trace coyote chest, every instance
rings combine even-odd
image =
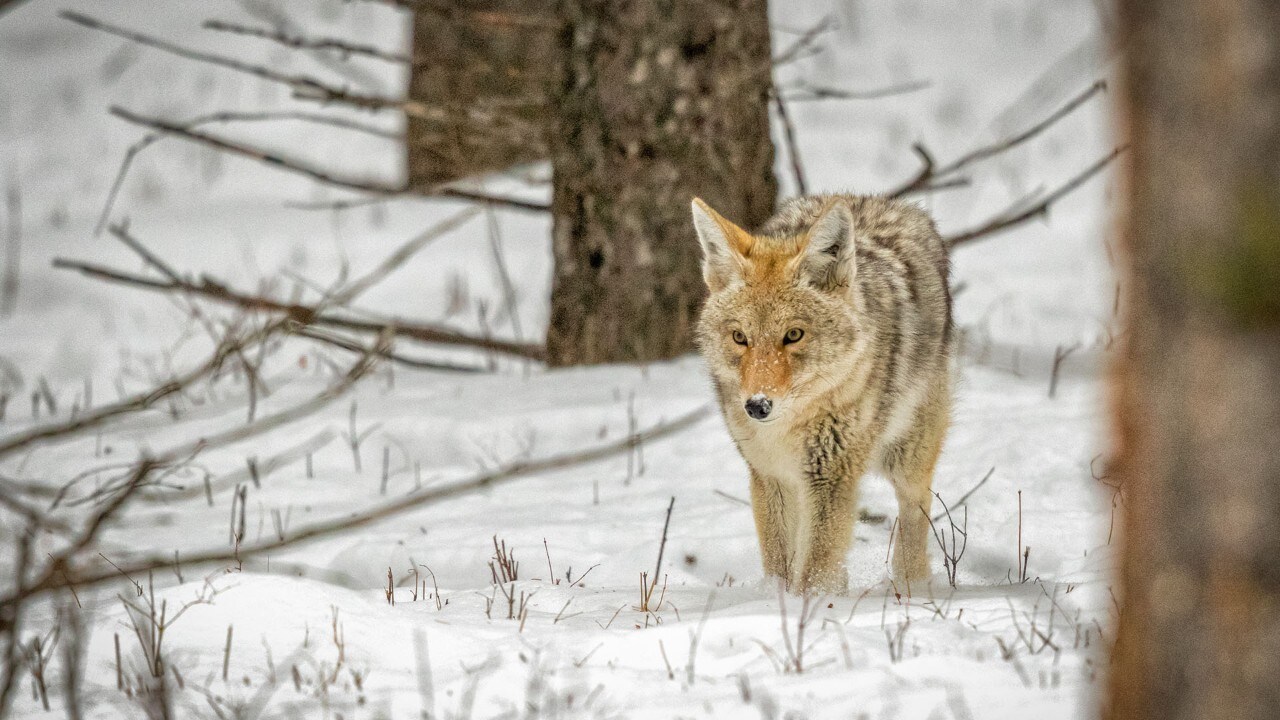
[[[783,419],[765,423],[757,423],[753,426],[730,415],[729,422],[731,433],[744,459],[753,470],[773,478],[787,490],[791,492],[799,491],[806,482],[804,470],[806,453],[803,435]]]

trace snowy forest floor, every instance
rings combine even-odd
[[[763,581],[747,497],[746,468],[714,413],[683,430],[597,462],[522,477],[240,563],[183,567],[182,557],[228,544],[242,522],[246,546],[282,537],[519,462],[602,446],[708,405],[712,395],[700,361],[549,371],[535,363],[399,343],[398,353],[480,365],[492,372],[467,374],[382,365],[324,409],[251,439],[204,452],[146,492],[101,537],[102,557],[123,566],[134,557],[176,554],[173,568],[84,589],[76,599],[86,623],[83,698],[87,717],[138,717],[147,659],[133,626],[149,622],[126,607],[168,602],[163,648],[177,717],[344,717],[1079,718],[1093,715],[1116,611],[1110,582],[1115,496],[1102,478],[1103,385],[1116,294],[1106,247],[1106,175],[1055,204],[1048,218],[955,251],[956,315],[964,336],[954,422],[934,486],[967,536],[953,588],[935,546],[933,582],[908,593],[888,582],[887,552],[896,506],[885,480],[864,480],[847,597],[787,598]],[[0,16],[0,186],[6,198],[1,243],[20,236],[19,296],[12,314],[0,320],[0,391],[8,395],[0,439],[144,389],[202,361],[212,345],[184,298],[102,283],[51,266],[64,256],[146,273],[135,254],[95,225],[126,149],[144,133],[105,114],[111,104],[175,119],[221,110],[310,110],[279,86],[149,51],[55,17],[70,8],[190,45],[394,95],[405,77],[396,66],[289,51],[200,29],[205,18],[294,23],[314,35],[342,35],[396,49],[408,41],[405,17],[371,2],[63,2],[32,0]],[[918,169],[910,145],[921,141],[942,161],[1030,126],[1110,71],[1099,12],[1093,2],[843,3],[773,3],[776,48],[829,14],[834,21],[817,54],[779,69],[778,81],[859,91],[923,81],[926,88],[881,99],[797,102],[791,107],[811,191],[874,192],[900,184]],[[342,209],[308,209],[344,195],[249,161],[169,138],[138,155],[111,216],[180,271],[286,297],[368,272],[400,243],[465,207],[455,201],[400,199]],[[536,343],[546,319],[550,271],[549,218],[509,209],[481,213],[427,247],[353,305],[370,317],[398,316]],[[231,374],[73,439],[36,445],[0,460],[0,489],[73,524],[91,510],[94,491],[144,451],[158,452],[247,423],[251,392],[243,375]],[[1111,149],[1104,95],[1030,142],[974,167],[969,185],[922,198],[945,233],[977,225],[1015,199],[1057,186]],[[403,160],[388,139],[290,121],[219,126],[223,133],[353,173],[394,177]],[[266,355],[254,417],[286,410],[329,388],[356,359],[354,354],[293,338]],[[50,660],[48,712],[24,673],[14,707],[19,718],[61,714],[63,664]],[[489,179],[484,188],[544,198],[547,167],[532,166],[524,180]],[[48,598],[29,609],[26,639],[67,623]],[[0,548],[7,588],[21,521],[1,508]],[[495,584],[495,541],[518,563],[515,581]],[[659,582],[646,604],[641,573],[653,576],[671,507]],[[788,150],[778,141],[778,177],[792,189]],[[42,554],[67,542],[54,529],[40,538]],[[395,132],[394,118],[349,115]]]

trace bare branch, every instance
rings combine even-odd
[[[1044,119],[1025,130],[1010,137],[976,149],[941,167],[937,166],[932,156],[922,144],[914,144],[912,150],[924,161],[921,170],[907,183],[886,194],[890,197],[898,198],[908,194],[933,191],[946,188],[966,186],[970,183],[967,178],[953,176],[959,171],[977,162],[997,155],[1026,142],[1050,127],[1098,93],[1106,89],[1105,80],[1099,80],[1084,91],[1071,99]]]
[[[48,589],[85,585],[75,579],[72,564],[81,553],[95,542],[101,530],[120,511],[145,483],[149,475],[156,469],[180,462],[201,452],[248,439],[296,421],[317,411],[343,395],[376,364],[377,352],[388,345],[390,336],[382,335],[374,349],[362,356],[341,379],[308,401],[250,423],[185,444],[154,456],[145,455],[136,465],[129,477],[110,499],[86,523],[79,536],[54,555],[35,580],[29,584],[20,580],[13,593],[0,599],[0,613],[21,605],[33,595]],[[100,575],[95,583],[123,575],[141,574],[113,563],[113,570]],[[154,566],[151,570],[172,566],[172,559],[166,555],[165,562]]]
[[[973,487],[961,496],[951,509],[959,510],[973,494],[985,484],[992,476],[996,466],[992,466],[979,482]],[[939,512],[930,519],[936,522],[941,520],[946,514],[945,512]]]
[[[434,104],[356,93],[304,75],[288,74],[231,58],[189,49],[161,39],[113,25],[79,13],[64,11],[61,16],[76,23],[185,58],[249,74],[261,79],[290,86],[297,98],[324,103],[336,103],[372,111],[394,109],[411,116],[437,120],[449,116],[448,109]],[[120,108],[112,108],[111,112],[127,121],[212,146],[223,151],[248,157],[307,176],[317,181],[352,190],[383,195],[413,195],[450,197],[543,212],[549,210],[548,205],[515,199],[495,197],[452,187],[409,188],[376,180],[343,177],[298,160],[288,159],[274,153],[196,131],[190,125],[140,116]],[[473,107],[463,107],[462,112],[477,123],[495,127],[507,133],[537,133],[541,131],[515,115]],[[125,167],[140,149],[131,149],[125,160]],[[114,198],[121,175],[111,193]]]
[[[888,192],[887,196],[897,198],[908,194],[968,185],[968,178],[951,177],[961,170],[979,161],[995,156],[1028,141],[1047,129],[1100,92],[1106,89],[1105,80],[1098,80],[1038,123],[1010,137],[976,149],[941,167],[937,166],[928,150],[920,144],[914,144],[912,150],[923,160],[923,166],[914,178],[895,190]]]
[[[190,49],[155,37],[110,24],[76,12],[64,11],[60,16],[79,24],[184,58],[248,74],[260,79],[285,85],[293,90],[295,98],[327,104],[334,103],[370,111],[397,110],[411,116],[437,120],[448,119],[450,110],[462,111],[474,122],[499,128],[508,133],[540,134],[541,130],[518,117],[473,106],[450,107],[446,105],[359,93],[304,75],[283,73],[264,66],[251,64],[232,58]],[[542,100],[520,101],[524,104],[542,104]]]
[[[206,124],[240,122],[285,121],[302,121],[355,131],[390,140],[401,141],[404,137],[399,133],[320,113],[291,111],[275,112],[229,112],[212,113],[187,120],[182,125],[190,129]],[[135,157],[154,143],[167,136],[166,132],[160,131],[147,134],[128,148],[114,179],[95,230],[95,235],[100,234],[107,223],[119,191]]]
[[[429,370],[468,373],[485,373],[490,372],[489,367],[456,364],[409,357],[388,350],[377,353],[382,358],[411,368]],[[366,352],[367,348],[355,341],[341,336],[303,327],[293,330],[292,334],[334,346],[346,350],[354,352]]]
[[[58,582],[55,578],[62,574],[64,584],[69,564],[81,552],[95,542],[99,533],[141,487],[151,472],[158,467],[158,462],[145,455],[137,464],[129,477],[115,495],[91,516],[77,537],[52,557],[34,581],[29,584],[20,576],[14,593],[8,597],[0,600],[0,609],[24,602],[30,596],[30,590],[52,582]]]
[[[334,86],[310,76],[283,73],[264,66],[244,62],[237,59],[194,50],[148,35],[110,24],[76,12],[64,11],[61,16],[76,23],[190,60],[206,63],[254,76],[260,79],[285,85],[293,90],[296,98],[324,103],[335,103],[370,111],[399,110],[407,115],[432,119],[447,119],[449,109],[461,110],[472,120],[483,123],[530,129],[529,124],[518,118],[493,113],[487,110],[470,106],[451,107],[444,105],[354,92],[342,87]],[[542,100],[507,100],[508,105],[513,102],[519,105],[542,104]]]
[[[0,604],[0,679],[0,718],[7,717],[19,674],[22,668],[21,655],[21,634],[24,621],[25,599],[20,599],[10,603]],[[14,579],[14,596],[18,595],[26,588],[26,578],[31,564],[36,527],[30,525],[18,531],[15,562],[10,574]]]
[[[874,89],[861,91],[851,91],[822,86],[816,86],[803,82],[798,85],[798,93],[790,96],[786,99],[794,101],[835,100],[872,100],[921,91],[932,86],[931,81],[911,81]]]
[[[388,256],[374,269],[365,275],[348,283],[343,292],[344,296],[351,297],[361,294],[377,284],[432,242],[466,223],[480,213],[479,208],[468,208],[453,215],[440,222],[436,223],[403,244]]]
[[[357,44],[334,38],[309,38],[287,34],[279,30],[250,27],[234,23],[217,20],[206,20],[201,27],[207,29],[269,40],[289,48],[308,50],[335,51],[345,58],[355,54],[394,63],[407,64],[411,62],[411,58],[407,55],[386,51],[370,45]]]
[[[787,111],[785,102],[780,93],[774,92],[773,98],[779,119],[783,127],[785,141],[788,149],[788,153],[797,187],[797,194],[801,196],[807,195],[805,176],[801,159],[799,153],[795,130]]]
[[[932,156],[922,144],[914,143],[912,149],[922,161],[922,167],[915,177],[897,189],[888,193],[889,197],[896,198],[925,189],[934,177],[935,162]]]
[[[712,406],[702,406],[669,422],[660,424],[640,433],[582,451],[563,453],[539,460],[524,460],[442,487],[413,493],[398,500],[381,504],[360,513],[315,523],[292,533],[285,539],[271,539],[229,550],[220,548],[182,554],[184,567],[235,561],[299,545],[372,524],[479,490],[492,488],[523,477],[575,467],[612,457],[628,451],[639,442],[649,443],[685,430],[711,415]],[[108,571],[80,569],[28,586],[20,592],[0,600],[0,609],[14,602],[21,602],[37,594],[72,585],[82,589],[126,575],[137,575],[173,565],[172,555],[137,558]]]
[[[340,177],[322,169],[309,166],[302,161],[283,157],[265,150],[243,145],[192,129],[184,124],[137,115],[121,107],[111,106],[109,113],[131,123],[206,144],[223,151],[261,161],[271,165],[282,167],[324,183],[349,189],[380,194],[404,194],[404,187],[373,179]]]
[[[1021,210],[1016,209],[1026,205],[1030,198],[1024,199],[1013,204],[1010,208],[977,227],[943,238],[952,247],[996,234],[1038,217],[1046,215],[1054,202],[1066,195],[1100,172],[1129,146],[1125,145],[1115,149],[1082,172],[1068,181],[1038,202]]]
[[[301,326],[318,325],[359,332],[377,333],[388,330],[397,336],[427,343],[478,348],[542,361],[546,353],[541,346],[468,335],[445,327],[408,323],[396,318],[378,321],[369,321],[325,313],[315,306],[282,302],[262,296],[239,293],[206,276],[198,284],[187,281],[177,283],[160,281],[92,264],[58,258],[54,260],[54,267],[76,270],[88,276],[161,292],[181,292],[206,298],[245,309],[283,313],[287,319]],[[4,446],[0,443],[0,456],[4,451]]]
[[[1039,122],[1019,133],[990,145],[978,148],[937,170],[937,175],[949,175],[971,164],[1004,152],[1033,138],[1047,129],[1082,105],[1095,95],[1105,90],[1107,85],[1105,80],[1098,80]]]
[[[301,175],[322,183],[354,191],[390,196],[405,195],[418,195],[430,197],[446,197],[529,211],[548,212],[551,207],[546,204],[449,187],[437,187],[411,190],[402,185],[395,185],[376,179],[344,177],[318,167],[311,166],[304,161],[285,157],[267,150],[239,143],[196,130],[179,123],[138,115],[122,108],[112,106],[110,113],[128,122],[204,144],[229,153],[246,157]]]
[[[101,425],[113,418],[151,407],[160,400],[180,392],[194,383],[219,369],[235,349],[261,342],[284,327],[284,318],[242,338],[230,335],[217,347],[209,360],[197,368],[149,390],[108,405],[104,405],[78,415],[64,422],[47,424],[0,438],[0,457],[42,441],[54,438],[69,436]]]
[[[476,210],[467,210],[455,215],[433,226],[404,244],[369,273],[324,298],[315,306],[286,305],[263,299],[232,295],[216,299],[250,310],[275,310],[285,314],[242,338],[231,332],[219,342],[210,359],[202,365],[154,388],[109,405],[100,406],[61,423],[53,423],[0,438],[0,457],[45,440],[69,436],[100,426],[113,418],[152,407],[156,402],[180,392],[220,369],[229,357],[268,339],[274,335],[308,319],[315,320],[328,307],[349,303],[379,281],[432,240],[453,229],[475,215]],[[124,225],[112,229],[117,237],[168,278],[168,283],[91,266],[68,265],[89,274],[151,289],[182,290],[194,294],[204,294],[195,288],[206,288],[215,295],[226,290],[220,285],[195,285],[186,280],[129,234]],[[381,334],[386,324],[334,320],[338,327]],[[453,335],[453,344],[462,344],[457,333],[417,327],[417,339]],[[502,352],[500,346],[485,348]],[[502,341],[482,341],[491,345]]]
[[[795,41],[790,46],[773,58],[772,63],[775,66],[785,65],[798,59],[813,46],[819,36],[833,29],[833,18],[829,15],[825,15],[820,21],[807,30]]]
[[[110,227],[111,234],[140,256],[145,263],[153,267],[173,283],[179,283],[184,282],[176,272],[162,260],[139,242],[129,233],[127,222]]]
[[[187,59],[211,64],[255,76],[261,79],[287,85],[297,90],[308,89],[323,93],[343,93],[343,91],[306,76],[284,74],[268,68],[243,62],[236,59],[190,49],[165,40],[117,26],[74,11],[64,10],[59,13],[60,17],[91,29],[103,32]]]
[[[12,494],[8,488],[12,483],[6,480],[0,483],[0,507],[6,508],[13,513],[22,516],[30,526],[37,528],[44,527],[66,532],[68,528],[65,524],[54,518],[47,517],[45,513]]]

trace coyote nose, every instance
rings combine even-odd
[[[747,400],[745,404],[745,410],[750,417],[757,420],[763,420],[768,416],[772,408],[772,403],[770,399],[764,395],[758,393]]]

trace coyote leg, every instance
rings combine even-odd
[[[792,550],[786,520],[786,499],[778,482],[752,470],[750,486],[752,507],[765,574],[769,577],[780,578],[790,584],[790,554]]]
[[[939,389],[920,409],[917,423],[908,436],[886,456],[886,469],[894,486],[899,509],[897,526],[898,532],[893,558],[893,576],[909,593],[911,585],[927,581],[930,576],[928,553],[930,538],[930,517],[933,497],[932,486],[934,471],[942,446],[948,423],[948,393],[945,387]]]
[[[847,592],[847,571],[845,557],[853,539],[858,484],[867,467],[868,447],[854,439],[860,436],[844,421],[832,417],[826,426],[815,429],[806,447],[806,486],[803,491],[806,500],[797,529],[797,557],[804,557],[798,590],[837,593]]]

